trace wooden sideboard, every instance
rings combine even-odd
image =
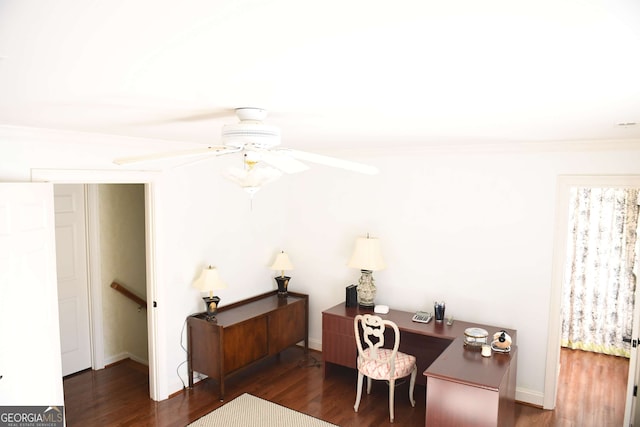
[[[206,321],[205,312],[187,317],[188,361],[189,387],[193,387],[193,372],[199,372],[219,382],[219,399],[224,400],[224,387],[226,377],[257,361],[277,354],[288,347],[304,340],[304,349],[308,352],[308,295],[289,292],[287,298],[278,297],[276,290],[219,308],[215,321]]]
[[[401,331],[400,351],[416,356],[419,371],[424,374],[415,381],[426,386],[426,417],[425,422],[427,427],[466,426],[513,426],[515,421],[515,392],[517,365],[516,330],[456,320],[450,325],[433,321],[427,324],[412,322],[413,313],[390,309],[388,314],[377,314],[396,323]],[[341,365],[356,369],[357,352],[353,322],[354,317],[358,314],[373,314],[373,310],[359,307],[347,307],[342,303],[324,311],[322,321],[322,334],[324,369],[325,376],[329,374],[333,365]],[[466,348],[464,344],[464,330],[471,327],[480,327],[487,330],[491,336],[494,332],[504,329],[512,338],[511,353],[493,353],[491,357],[482,357],[479,350]]]

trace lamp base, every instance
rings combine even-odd
[[[215,296],[211,297],[202,297],[206,305],[206,321],[214,321],[216,320],[215,316],[217,313],[218,306],[220,301],[220,297]]]
[[[276,280],[278,287],[278,297],[283,298],[287,298],[288,294],[287,287],[288,289],[288,284],[291,278],[288,276],[278,276],[274,278]]]
[[[372,274],[372,270],[361,270],[362,274],[360,278],[357,286],[358,302],[359,306],[366,308],[374,308],[375,304],[374,301],[376,294],[376,288],[374,280]]]

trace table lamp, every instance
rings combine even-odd
[[[218,271],[215,267],[209,266],[204,269],[197,280],[193,284],[194,287],[204,292],[208,291],[210,295],[203,297],[203,299],[206,305],[206,321],[215,321],[215,317],[220,300],[220,297],[212,295],[214,290],[223,289],[227,287],[226,283],[220,279]]]
[[[357,286],[358,302],[360,306],[368,308],[373,308],[376,294],[376,288],[372,273],[374,271],[380,270],[386,267],[381,254],[380,243],[378,239],[371,238],[368,233],[366,238],[363,237],[357,238],[354,252],[348,264],[349,267],[361,269],[361,276]]]
[[[282,298],[286,298],[288,294],[287,288],[290,280],[290,277],[284,275],[284,270],[292,270],[293,266],[287,254],[283,251],[277,255],[275,260],[269,269],[276,270],[280,270],[282,275],[275,277],[278,287],[278,296]]]

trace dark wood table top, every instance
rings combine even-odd
[[[233,304],[220,306],[216,315],[216,320],[215,325],[222,327],[227,327],[244,321],[253,318],[273,312],[279,308],[308,298],[308,295],[289,292],[288,297],[284,298],[278,296],[276,290],[245,300]],[[206,313],[199,313],[192,316],[201,319],[205,317]]]
[[[464,338],[457,338],[447,348],[422,374],[428,377],[432,377],[494,390],[498,390],[505,374],[517,353],[517,346],[512,344],[510,353],[502,353],[492,352],[491,357],[483,357],[479,349],[464,347]]]
[[[517,331],[512,329],[464,321],[455,319],[452,325],[448,325],[444,322],[436,322],[434,318],[427,324],[411,321],[415,313],[391,309],[387,314],[374,313],[373,310],[360,307],[347,307],[342,303],[323,311],[323,313],[343,317],[353,318],[359,314],[373,314],[392,321],[397,324],[400,331],[448,340],[452,342],[444,351],[423,373],[426,377],[433,377],[497,390],[501,381],[517,351]],[[492,352],[492,357],[482,357],[479,348],[472,348],[464,345],[464,331],[473,327],[483,328],[489,333],[488,341],[490,342],[494,333],[504,329],[512,338],[511,352],[507,353]]]

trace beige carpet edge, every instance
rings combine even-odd
[[[335,425],[295,410],[253,395],[249,393],[244,393],[188,425],[188,427],[282,427],[340,427]]]

